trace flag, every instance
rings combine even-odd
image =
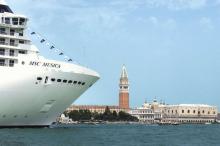
[[[43,39],[40,41],[41,43],[45,42],[45,39]]]
[[[50,48],[51,50],[55,48],[56,47],[52,46]]]

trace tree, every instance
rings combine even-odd
[[[119,119],[122,121],[138,121],[138,119],[136,117],[132,116],[129,114],[122,111],[120,111],[119,114]]]

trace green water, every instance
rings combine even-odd
[[[220,125],[189,125],[167,126],[160,126],[154,125],[150,126],[144,125],[125,125],[83,125],[63,126],[55,128],[28,129],[0,129],[0,145],[5,146],[58,146],[220,146]]]

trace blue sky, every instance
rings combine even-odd
[[[130,101],[132,107],[140,106],[145,100],[151,100],[156,96],[170,104],[181,103],[199,103],[210,104],[220,106],[220,4],[220,0],[113,0],[67,0],[63,1],[57,0],[6,0],[13,10],[19,13],[27,15],[30,19],[29,24],[32,29],[40,33],[59,47],[65,50],[66,53],[79,63],[89,67],[99,72],[102,78],[95,85],[76,101],[77,104],[106,104],[113,105],[118,104],[118,83],[122,65],[125,64],[128,71],[130,82]],[[52,59],[63,60],[43,46],[38,45],[42,55]]]

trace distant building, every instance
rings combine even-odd
[[[154,113],[152,109],[151,108],[148,103],[144,103],[142,107],[140,107],[130,110],[130,111],[129,113],[133,116],[137,117],[139,120],[139,121],[151,124],[155,122],[154,119],[155,121]]]
[[[129,107],[129,84],[127,71],[125,65],[123,65],[121,74],[120,78],[119,87],[119,104],[118,106],[106,105],[73,105],[69,107],[66,111],[69,112],[76,110],[89,110],[91,112],[104,113],[107,106],[108,106],[111,112],[116,111],[118,114],[120,111],[129,112],[130,108]]]
[[[158,103],[156,99],[154,99],[154,100],[151,104],[146,102],[145,103],[142,107],[137,108],[133,109],[130,110],[130,114],[138,118],[140,121],[148,123],[156,123],[160,122],[169,123],[211,123],[216,122],[217,118],[217,115],[218,111],[216,106],[205,105],[197,104],[187,104],[171,105],[167,105],[164,103]]]
[[[163,105],[157,102],[156,97],[153,102],[151,104],[146,102],[140,107],[134,108],[136,109],[131,109],[129,113],[133,116],[137,117],[141,122],[144,122],[150,124],[156,123],[161,121],[162,117],[162,107]]]
[[[119,108],[119,106],[112,106],[106,105],[106,106],[102,105],[104,106],[96,105],[73,105],[66,110],[68,112],[75,111],[84,110],[88,110],[93,113],[96,113],[94,112],[101,114],[99,113],[104,113],[107,106],[108,108],[109,108],[111,112],[116,111],[118,114],[122,109]]]
[[[218,113],[217,118],[218,121],[220,121],[220,113]]]
[[[65,117],[64,113],[63,115],[62,113],[61,116],[56,120],[60,123],[63,123],[68,124],[69,123],[73,123],[72,119],[68,118],[70,117]]]
[[[177,105],[168,105],[164,106],[162,113],[163,115],[162,121],[167,122],[171,122],[188,123],[212,123],[216,121],[217,120],[217,116],[218,110],[217,112],[217,107],[208,105],[198,104],[181,104]]]

